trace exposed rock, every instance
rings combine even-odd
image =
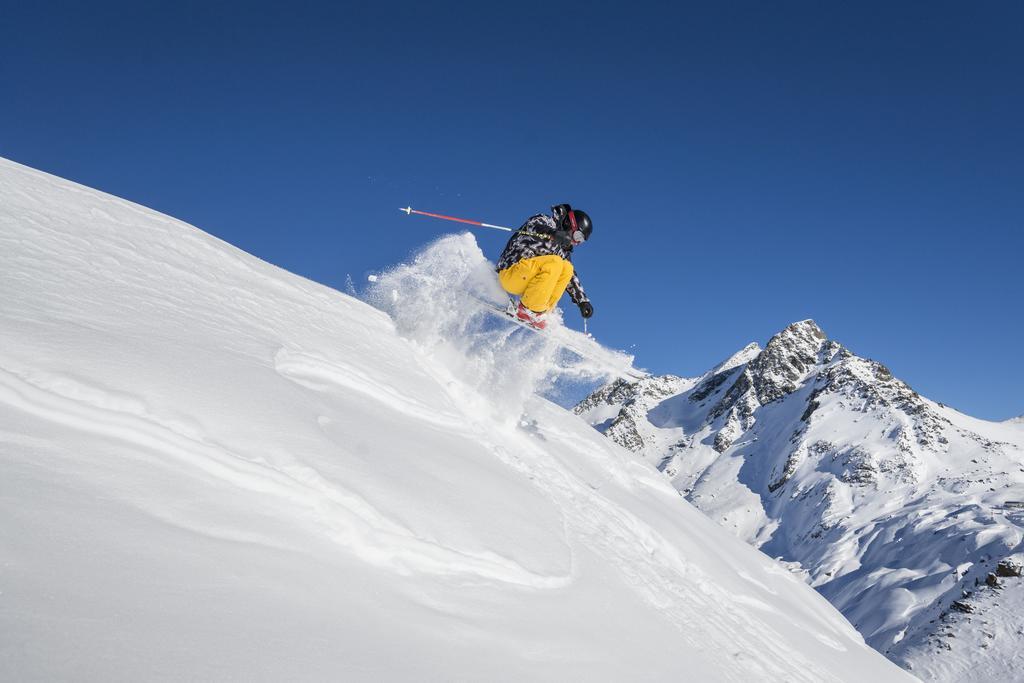
[[[720,401],[709,413],[711,420],[721,416],[739,404],[759,406],[775,401],[795,391],[820,359],[828,338],[812,320],[805,320],[791,325],[770,340],[763,351],[750,361]],[[834,355],[836,351],[830,347],[830,352]]]
[[[819,355],[828,338],[812,319],[791,324],[770,340],[763,351],[752,361],[748,364],[753,387],[761,404],[769,403],[793,392],[805,378],[819,360]]]
[[[1014,562],[1014,561],[1007,559],[998,563],[995,574],[999,577],[1021,577],[1024,572],[1024,567],[1020,564]]]
[[[690,394],[689,399],[692,402],[698,403],[704,400],[713,393],[736,373],[736,368],[731,369],[717,373],[705,380]]]
[[[963,613],[973,613],[976,611],[974,606],[970,603],[965,601],[953,601],[950,606],[953,610]]]
[[[645,422],[647,413],[664,398],[678,392],[682,379],[672,375],[647,377],[634,383],[619,379],[592,394],[574,408],[573,412],[582,415],[601,406],[618,406],[618,414],[603,428],[604,434],[621,445],[633,451],[641,451],[646,445],[638,425]]]

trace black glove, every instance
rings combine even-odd
[[[590,318],[593,314],[593,307],[589,301],[585,301],[578,304],[579,309],[582,317],[586,319]]]

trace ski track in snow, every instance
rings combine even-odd
[[[312,468],[295,466],[278,468],[263,460],[254,460],[183,433],[154,419],[138,409],[139,404],[120,397],[107,398],[97,389],[90,389],[91,401],[85,402],[46,390],[0,363],[0,401],[12,407],[64,426],[114,439],[173,457],[208,474],[247,490],[281,497],[312,511],[320,523],[325,525],[335,541],[344,545],[366,562],[400,573],[464,574],[536,588],[555,588],[566,584],[571,577],[537,575],[509,560],[492,554],[474,553],[437,545],[415,536],[408,530],[382,515],[362,498],[325,481]]]
[[[652,527],[604,497],[593,487],[561,467],[528,436],[519,435],[523,447],[518,456],[499,446],[495,449],[511,467],[526,472],[556,500],[569,501],[562,511],[571,519],[570,528],[603,550],[601,554],[612,559],[640,596],[663,614],[667,621],[676,626],[681,640],[696,646],[701,638],[693,637],[709,624],[714,625],[713,632],[729,633],[736,623],[743,623],[744,637],[768,651],[773,645],[765,636],[772,631],[748,610],[742,615],[731,606],[735,602],[765,612],[776,612],[775,608],[752,596],[723,592],[704,572],[681,556],[676,548]],[[762,660],[756,674],[767,680],[795,680],[818,681],[838,680],[829,672],[799,658],[796,666],[805,676],[796,676],[788,666],[771,666]],[[743,669],[749,674],[747,652],[732,645],[734,632],[718,643],[721,651],[730,653],[733,662],[744,663]],[[847,650],[839,641],[818,631],[808,631],[808,635],[830,648],[840,651]],[[612,475],[621,486],[632,479],[622,471],[632,462],[624,459],[618,466],[612,466]],[[646,562],[639,567],[624,559],[634,555],[637,544],[643,549]],[[660,482],[661,495],[675,496],[665,482]],[[570,442],[566,440],[561,445],[571,448]],[[586,505],[576,505],[579,500],[586,500]],[[747,576],[747,580],[765,588]]]
[[[380,377],[372,377],[353,365],[330,361],[307,354],[283,348],[274,357],[275,368],[282,376],[310,389],[318,391],[354,391],[393,410],[397,410],[415,419],[435,424],[446,429],[461,429],[466,423],[465,416],[457,414],[451,406],[433,406],[409,396]]]

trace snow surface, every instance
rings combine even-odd
[[[997,585],[990,587],[983,584],[969,591],[970,595],[958,601],[964,611],[948,610],[935,620],[934,626],[926,638],[917,638],[905,647],[902,654],[905,660],[914,664],[914,674],[926,681],[1020,681],[1024,665],[1024,651],[1019,647],[1007,647],[1008,643],[1020,643],[1024,635],[1020,617],[1024,612],[1024,579],[1018,577],[1000,578]]]
[[[543,369],[558,353],[550,348],[531,366],[505,330],[480,324],[473,341],[444,339],[443,327],[416,324],[415,288],[393,288],[396,320],[365,303],[280,270],[171,217],[0,159],[0,663],[2,680],[763,680],[810,681],[911,679],[871,649],[833,607],[779,564],[731,536],[684,501],[661,474],[533,391],[547,387]],[[382,287],[447,267],[433,258],[461,248],[470,265],[483,259],[471,237],[457,235],[427,250],[417,261],[378,278]]]

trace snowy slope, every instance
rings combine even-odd
[[[732,360],[698,378],[652,377],[636,383],[616,382],[590,396],[576,408],[594,426],[663,470],[687,499],[731,531],[771,555],[801,567],[810,582],[849,618],[870,644],[906,667],[956,681],[977,668],[967,659],[941,646],[935,635],[955,601],[994,590],[984,582],[998,563],[1024,550],[1024,435],[1016,424],[979,421],[919,396],[880,364],[857,356],[826,336],[811,320],[792,324],[769,341],[764,350],[749,345]],[[1010,624],[986,644],[989,680],[1001,680],[1017,670],[1016,652],[1024,645],[1024,615],[1010,611]],[[968,640],[969,623],[958,621],[961,641]],[[1016,583],[1003,591],[1006,596],[1021,589]]]
[[[515,411],[491,401],[473,383],[495,373],[457,362],[439,341],[399,336],[392,318],[364,303],[281,271],[183,223],[112,197],[0,159],[0,680],[665,680],[906,680],[906,675],[873,651],[830,605],[779,565],[727,534],[682,500],[662,476],[567,412],[524,391]],[[479,249],[463,236],[465,253]]]
[[[987,574],[986,581],[964,590],[962,596],[938,615],[928,629],[907,640],[900,652],[904,661],[914,663],[914,673],[924,680],[959,681],[1001,681],[1020,680],[1024,665],[1024,649],[1007,645],[1021,642],[1024,632],[1020,615],[1024,613],[1024,581],[1021,577],[1023,557],[1019,555],[997,564],[994,571]]]

